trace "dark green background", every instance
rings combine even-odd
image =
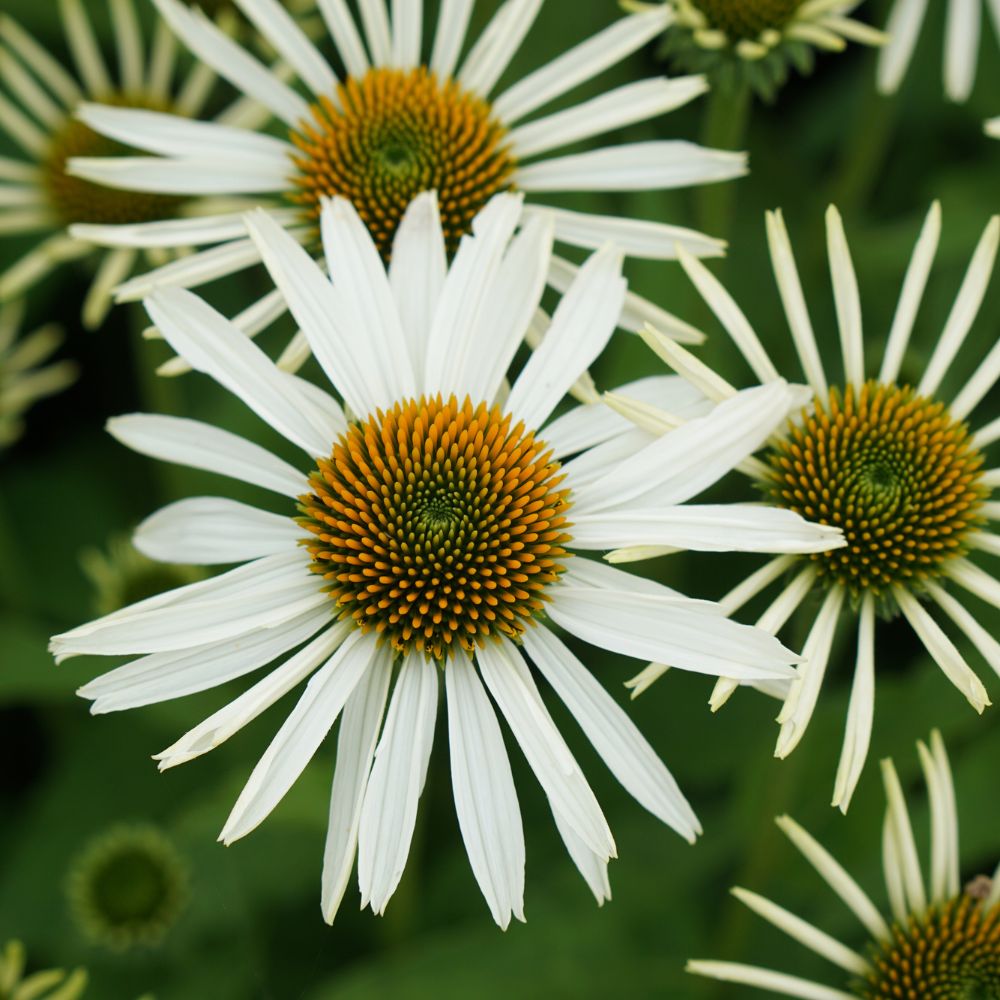
[[[101,430],[107,416],[140,408],[164,409],[220,423],[283,450],[275,435],[200,375],[158,385],[149,373],[164,351],[138,340],[139,310],[118,309],[99,332],[84,332],[77,321],[87,273],[65,269],[30,296],[30,320],[58,319],[67,329],[66,353],[84,368],[78,386],[33,410],[25,439],[0,459],[0,939],[23,938],[33,966],[87,964],[96,1000],[127,1000],[148,989],[160,1000],[344,1000],[348,998],[605,997],[737,998],[761,994],[697,980],[682,973],[687,957],[725,958],[771,965],[843,987],[839,972],[789,942],[727,897],[734,882],[762,892],[861,949],[862,931],[774,828],[772,816],[787,810],[823,839],[881,902],[879,850],[883,804],[876,759],[893,753],[913,798],[920,839],[928,827],[913,742],[940,725],[955,765],[962,825],[963,877],[993,870],[998,852],[1000,731],[994,709],[980,719],[936,669],[903,623],[882,625],[878,634],[878,696],[872,756],[847,820],[828,807],[849,691],[853,632],[842,628],[830,674],[809,734],[789,762],[773,761],[776,703],[743,692],[717,717],[708,712],[709,679],[675,672],[628,708],[678,777],[705,825],[706,837],[692,849],[641,810],[615,784],[565,713],[549,701],[605,808],[622,856],[611,868],[614,901],[599,910],[560,845],[542,796],[517,751],[512,752],[529,847],[525,925],[498,932],[470,874],[453,811],[442,716],[409,868],[384,920],[358,911],[353,883],[332,930],[319,917],[319,880],[334,748],[327,746],[259,831],[227,851],[214,840],[244,780],[292,704],[294,694],[208,757],[160,776],[149,758],[240,690],[238,686],[135,712],[92,718],[73,690],[109,665],[90,658],[55,666],[44,649],[47,636],[93,616],[93,594],[79,567],[80,550],[105,543],[171,498],[214,492],[268,503],[248,487],[144,460],[119,446]],[[820,61],[813,77],[791,81],[775,107],[755,107],[748,138],[753,173],[732,186],[731,256],[719,269],[786,374],[799,377],[765,252],[763,211],[784,207],[827,363],[838,359],[821,215],[832,197],[841,202],[862,283],[869,363],[875,370],[912,244],[931,199],[943,200],[945,237],[904,374],[916,377],[935,342],[981,228],[1000,207],[1000,145],[981,136],[982,119],[1000,113],[1000,64],[995,37],[984,38],[976,97],[961,109],[944,103],[940,79],[942,11],[933,11],[902,96],[892,103],[873,96],[874,55],[859,48]],[[192,901],[162,947],[115,956],[87,943],[68,915],[63,881],[72,858],[90,838],[118,821],[153,820],[172,836],[192,867]],[[701,356],[739,384],[751,379],[674,264],[642,262],[628,266],[634,287],[713,334]],[[507,78],[514,79],[618,16],[612,2],[549,0]],[[648,569],[693,595],[719,596],[759,562],[756,558],[676,556]],[[692,191],[575,199],[574,206],[698,225],[699,200]],[[598,384],[608,387],[659,367],[639,341],[622,334],[595,368]],[[4,5],[55,52],[66,52],[54,1],[4,0]],[[990,349],[1000,329],[1000,288],[995,287],[955,369],[956,382]],[[706,102],[629,131],[629,138],[699,138]],[[617,697],[639,665],[586,650],[586,660]],[[599,79],[600,88],[658,71],[652,46]],[[261,273],[219,290],[218,301],[231,310],[268,287]],[[749,487],[735,477],[717,496],[747,499]],[[2,268],[27,246],[6,238],[0,246]],[[275,352],[287,334],[274,332],[261,341]],[[802,622],[786,631],[790,645],[802,644]],[[495,4],[482,2],[474,17],[480,27]],[[105,26],[103,0],[84,0]],[[885,6],[864,4],[881,24]],[[981,408],[990,418],[998,411],[994,397]],[[1000,685],[981,668],[994,699]]]

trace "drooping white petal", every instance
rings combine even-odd
[[[342,621],[325,630],[301,650],[234,700],[221,708],[165,750],[154,756],[161,771],[187,762],[210,751],[225,742],[309,676],[321,663],[332,655],[355,629],[353,621]]]
[[[375,640],[355,629],[343,642],[334,654],[310,679],[302,695],[254,769],[229,816],[219,838],[227,846],[254,830],[272,811],[299,777],[326,737],[351,694],[372,662],[375,651]]]
[[[981,0],[951,0],[947,6],[947,16],[945,36],[945,88],[949,99],[958,102],[964,102],[972,92],[977,66],[981,31],[982,9]]]
[[[395,235],[389,273],[390,284],[407,341],[409,355],[419,388],[423,392],[423,379],[431,327],[448,269],[446,251],[435,192],[424,192],[417,196],[407,208]]]
[[[623,786],[640,804],[690,842],[694,842],[701,828],[694,812],[666,767],[629,717],[587,669],[555,635],[541,624],[524,631],[523,642],[528,654],[570,711],[611,771]]]
[[[882,760],[882,772],[888,806],[887,822],[899,859],[907,905],[907,912],[914,914],[922,913],[926,910],[928,903],[921,867],[920,860],[905,798],[897,773],[891,759]]]
[[[561,300],[555,312],[549,330],[520,373],[505,404],[505,409],[529,428],[540,427],[582,372],[600,355],[614,331],[624,301],[626,283],[621,274],[623,255],[611,246],[596,253],[584,264],[574,284]]]
[[[437,669],[422,653],[412,652],[405,658],[394,688],[382,736],[377,749],[361,812],[359,832],[358,874],[363,906],[370,904],[374,913],[382,914],[400,881],[408,856],[417,814],[418,801],[423,790],[436,720],[438,686]]]
[[[554,812],[580,837],[589,849],[605,860],[616,855],[614,841],[595,797],[544,705],[528,669],[516,647],[505,639],[498,643],[490,643],[478,650],[476,656],[485,683],[505,718],[546,795]]]
[[[311,420],[311,407],[302,404],[292,385],[257,346],[210,306],[191,292],[181,289],[165,289],[154,293],[144,301],[148,314],[174,350],[196,370],[203,372],[241,399],[263,419],[287,438],[314,457],[328,453],[331,444],[325,428]]]
[[[951,860],[949,856],[952,840],[952,831],[957,829],[958,820],[947,797],[947,793],[941,782],[936,761],[923,741],[917,741],[918,754],[928,790],[931,814],[931,860],[929,878],[929,898],[931,905],[942,905],[950,899],[949,888]]]
[[[572,861],[586,882],[599,906],[612,898],[608,873],[608,860],[590,849],[587,844],[561,814],[553,807],[553,818],[560,836]]]
[[[999,676],[1000,674],[1000,643],[973,615],[962,603],[935,581],[929,580],[925,582],[928,594],[934,601],[953,621]]]
[[[914,51],[928,5],[928,0],[897,0],[891,11],[886,28],[888,41],[880,54],[878,68],[878,88],[881,93],[887,94],[895,92],[904,78]]]
[[[468,54],[458,74],[458,81],[464,89],[472,91],[484,98],[488,97],[529,31],[541,7],[542,0],[505,0]]]
[[[130,709],[185,696],[212,688],[253,672],[313,636],[329,622],[329,608],[321,606],[277,626],[232,639],[209,643],[173,652],[151,654],[107,672],[78,689],[77,695],[93,700],[90,713],[99,714]]]
[[[239,436],[202,422],[173,416],[137,413],[111,418],[106,425],[108,432],[122,443],[143,455],[221,474],[291,497],[299,496],[307,487],[306,476],[261,447]]]
[[[492,707],[473,664],[462,650],[452,655],[445,668],[452,781],[456,812],[472,870],[497,924],[506,930],[512,915],[523,922],[525,849],[519,804],[504,741]]]
[[[392,672],[394,651],[387,644],[377,647],[367,670],[346,702],[340,726],[322,874],[322,910],[325,922],[332,924],[344,895],[355,860],[361,811],[383,716]]]
[[[133,537],[135,547],[150,558],[166,562],[200,565],[241,562],[283,552],[298,545],[303,533],[291,518],[265,511],[230,499],[215,497],[190,497],[170,504],[144,520],[138,527]]]

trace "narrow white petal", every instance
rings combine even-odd
[[[484,98],[488,97],[529,31],[541,7],[541,0],[505,0],[468,54],[458,74],[458,82],[466,89],[477,93]]]
[[[978,314],[991,279],[1000,245],[1000,216],[994,216],[987,226],[975,250],[959,292],[942,333],[917,389],[917,394],[928,396],[936,393],[950,365],[970,330]]]
[[[176,195],[261,194],[288,191],[288,167],[279,160],[249,159],[240,156],[224,157],[211,155],[168,159],[123,156],[99,158],[71,158],[67,164],[67,174],[102,185],[126,190]]]
[[[908,913],[922,913],[926,910],[928,903],[917,847],[902,787],[891,758],[882,761],[882,772],[888,806],[887,821],[899,858]]]
[[[101,326],[114,302],[114,289],[133,271],[138,257],[138,252],[130,248],[116,248],[103,255],[93,280],[85,297],[82,309],[82,322],[86,329],[94,330]]]
[[[438,685],[436,666],[420,653],[411,653],[405,659],[394,688],[382,736],[377,749],[361,812],[359,832],[358,876],[363,906],[370,904],[374,913],[382,914],[400,881],[408,856],[432,744],[436,718]]]
[[[560,814],[557,810],[553,809],[553,817],[559,834],[574,864],[586,882],[599,906],[612,898],[608,873],[608,860],[591,850],[575,830]]]
[[[506,930],[512,915],[523,922],[525,849],[519,804],[504,741],[494,712],[474,666],[465,653],[461,651],[450,659],[445,668],[449,729],[449,744],[455,807],[471,867],[496,923]]]
[[[265,106],[288,126],[295,127],[310,116],[309,107],[305,100],[207,18],[200,10],[192,10],[178,0],[153,0],[158,11],[193,54],[234,85],[237,91],[253,98]]]
[[[930,749],[938,779],[938,783],[941,793],[942,832],[946,845],[942,851],[945,874],[944,881],[944,891],[946,898],[954,898],[960,893],[959,825],[953,778],[947,752],[940,731],[936,729],[931,732]]]
[[[641,592],[613,591],[560,584],[551,590],[551,603],[546,607],[550,618],[572,634],[601,648],[643,660],[667,663],[678,668],[706,674],[745,679],[779,679],[795,676],[790,665],[797,658],[773,637],[757,629],[721,618],[713,621],[711,630],[706,630],[703,611],[686,607],[682,598],[670,598]]]
[[[902,861],[896,838],[890,810],[887,808],[882,831],[882,859],[884,876],[890,908],[896,923],[903,925],[909,918],[910,912],[907,902]]]
[[[616,856],[614,840],[595,797],[544,705],[528,669],[517,648],[506,639],[499,643],[490,643],[477,651],[476,657],[486,685],[500,709],[546,795],[554,812],[580,837],[586,846],[603,860]]]
[[[389,275],[393,295],[406,335],[409,355],[421,391],[431,328],[447,272],[448,266],[436,195],[432,192],[424,192],[416,197],[407,208],[395,235]]]
[[[946,791],[941,784],[936,761],[923,741],[917,741],[918,754],[928,790],[931,814],[931,857],[929,879],[929,900],[932,906],[946,903],[950,897],[948,893],[949,869],[949,851],[951,844],[951,828],[957,829],[957,816],[951,813]]]
[[[301,774],[329,732],[351,694],[371,664],[375,651],[374,641],[355,630],[344,641],[333,655],[310,679],[302,695],[253,771],[233,808],[218,838],[227,846],[251,832],[270,814]]]
[[[620,592],[637,592],[673,598],[690,611],[716,616],[725,614],[716,602],[692,598],[659,582],[619,569],[605,562],[591,559],[574,559],[566,568],[563,579],[575,586]]]
[[[672,16],[667,6],[621,19],[560,55],[542,68],[528,74],[496,98],[493,106],[495,114],[506,123],[513,123],[626,58],[664,30]]]
[[[725,982],[736,983],[804,1000],[851,1000],[854,995],[786,974],[753,966],[727,962],[698,960],[687,962],[686,970],[691,973]]]
[[[878,380],[883,383],[893,383],[897,380],[938,247],[941,231],[941,202],[935,201],[928,212],[909,264],[887,343]]]
[[[949,411],[954,420],[965,420],[974,409],[991,390],[1000,378],[1000,340],[998,340],[978,364],[973,374],[950,405]]]
[[[311,637],[329,623],[329,608],[321,606],[277,626],[233,639],[204,644],[174,652],[151,654],[112,670],[94,679],[76,691],[79,696],[93,700],[92,715],[130,709],[182,697],[218,686],[257,670]]]
[[[909,66],[927,10],[928,0],[896,0],[890,14],[886,29],[889,40],[880,53],[878,68],[878,88],[881,93],[887,94],[895,92],[901,83]]]
[[[980,0],[950,0],[948,5],[945,38],[945,87],[950,100],[963,103],[971,94],[976,74],[981,31],[982,7]]]
[[[453,76],[465,38],[475,0],[442,0],[437,19],[437,25],[429,67],[441,80]]]
[[[168,26],[162,19],[158,19],[153,36],[144,87],[151,99],[158,105],[168,104],[170,98],[170,90],[177,64],[178,42]],[[78,100],[73,102],[73,106],[80,104]]]
[[[291,497],[296,497],[307,490],[307,479],[305,475],[261,447],[239,436],[207,424],[186,418],[149,414],[132,414],[109,419],[107,429],[117,440],[136,451],[147,456],[225,475]]]
[[[512,129],[509,137],[514,153],[520,161],[590,138],[654,118],[684,105],[706,92],[707,84],[703,77],[689,76],[672,79],[650,79],[628,83],[570,107],[531,121]]]
[[[857,279],[841,215],[833,205],[829,207],[826,218],[828,253],[845,375],[848,383],[859,389],[865,380],[862,322],[862,313]]]
[[[774,755],[783,759],[794,750],[804,735],[813,714],[829,660],[839,615],[845,596],[845,588],[837,586],[829,589],[804,646],[801,663],[798,668],[799,676],[791,686],[783,708],[778,717],[781,728]]]
[[[423,13],[423,0],[392,0],[392,66],[408,69],[417,66],[420,61]]]
[[[121,86],[125,93],[136,93],[141,90],[142,84],[144,54],[140,30],[133,0],[110,0],[110,12],[116,40],[118,56]]]
[[[928,593],[935,602],[952,620],[970,641],[998,675],[1000,675],[1000,644],[991,632],[987,631],[964,605],[935,581],[927,580],[925,584]]]
[[[302,531],[290,517],[274,514],[230,499],[215,497],[190,497],[170,504],[144,520],[138,527],[133,537],[133,543],[138,550],[150,558],[166,562],[200,565],[242,562],[282,552],[297,546],[302,538]]]
[[[833,856],[804,829],[787,815],[776,819],[777,824],[839,898],[844,902],[873,937],[880,942],[890,938],[889,926],[869,897]]]
[[[185,358],[194,369],[209,375],[243,401],[270,425],[314,457],[328,453],[331,443],[323,429],[315,425],[308,406],[303,404],[285,377],[257,346],[227,320],[194,294],[182,289],[165,289],[154,293],[144,302],[150,317],[176,352]]]
[[[868,755],[873,724],[875,689],[874,652],[875,613],[874,600],[869,593],[862,601],[859,618],[857,657],[842,751],[837,773],[832,805],[846,814]]]
[[[30,66],[66,107],[73,108],[81,101],[83,95],[77,82],[64,66],[60,60],[55,57],[27,31],[10,16],[0,16],[0,39],[4,40],[12,50],[18,53],[26,64]]]
[[[532,660],[570,711],[608,767],[623,786],[640,804],[691,843],[702,830],[694,812],[666,767],[629,717],[587,669],[551,631],[540,625],[526,630],[523,636],[524,646]]]
[[[80,76],[87,92],[91,94],[111,93],[115,90],[102,56],[89,19],[80,0],[60,0],[60,11],[64,32]]]
[[[48,131],[60,130],[63,126],[66,112],[50,97],[48,93],[25,68],[24,64],[13,56],[7,49],[0,50],[0,79],[22,108]]]
[[[369,68],[369,62],[357,27],[345,0],[318,0],[318,7],[350,77],[362,78]]]
[[[518,187],[529,192],[659,190],[686,187],[731,180],[747,173],[746,154],[708,149],[679,139],[624,144],[548,159],[520,168],[514,178]]]
[[[768,241],[774,272],[797,353],[808,381],[815,394],[821,398],[827,395],[828,387],[790,241],[781,211],[767,213],[766,224]]]
[[[949,680],[963,693],[975,710],[981,714],[991,702],[984,686],[958,650],[925,608],[909,591],[902,587],[896,587],[894,593],[901,610],[927,650]]]
[[[394,653],[387,644],[376,648],[372,661],[345,705],[339,731],[322,876],[322,910],[325,922],[332,924],[342,901],[354,864],[356,854],[361,811],[383,716],[392,673]]]
[[[601,353],[613,334],[625,297],[626,283],[621,274],[623,255],[612,247],[607,247],[593,255],[582,267],[574,284],[559,303],[544,339],[523,368],[511,390],[505,408],[528,427],[540,427],[576,380]]]
[[[225,742],[274,704],[311,674],[322,662],[330,657],[354,630],[354,621],[338,623],[325,630],[301,650],[242,694],[209,717],[165,750],[154,756],[161,771],[187,762],[210,751]]]

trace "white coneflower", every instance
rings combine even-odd
[[[995,670],[1000,671],[1000,647],[953,591],[957,589],[1000,607],[1000,584],[968,555],[1000,555],[1000,539],[993,528],[1000,508],[987,500],[1000,472],[986,467],[984,450],[1000,436],[1000,420],[971,431],[965,421],[1000,376],[1000,343],[994,342],[958,394],[943,396],[941,385],[975,321],[993,272],[1000,238],[1000,217],[988,223],[931,358],[914,388],[901,378],[909,342],[940,237],[941,207],[933,205],[911,260],[878,373],[866,375],[862,311],[857,280],[840,215],[833,207],[826,216],[829,256],[844,372],[843,380],[830,382],[822,361],[781,213],[768,213],[767,230],[773,268],[797,352],[814,400],[756,460],[745,466],[770,502],[844,530],[845,548],[805,559],[781,558],[760,569],[721,601],[729,613],[790,573],[790,577],[761,623],[776,633],[811,593],[822,594],[796,681],[785,697],[776,754],[785,758],[800,742],[817,703],[839,618],[849,618],[858,629],[856,672],[833,804],[846,810],[868,752],[874,709],[876,616],[904,615],[936,663],[979,713],[991,702],[983,685],[927,607],[942,612]],[[701,263],[684,255],[682,265],[761,383],[778,378],[778,370],[737,304]],[[660,354],[718,400],[736,391],[679,348],[651,338]],[[712,698],[716,709],[730,696],[735,686],[722,681]],[[640,690],[663,671],[654,665],[635,681]]]
[[[790,65],[806,72],[812,67],[814,49],[840,53],[852,41],[868,45],[884,45],[887,36],[863,22],[849,17],[864,0],[746,0],[737,4],[729,0],[666,0],[660,5],[633,0],[624,0],[625,9],[644,10],[665,7],[670,15],[663,53],[684,71],[726,75],[720,82],[744,79],[764,97],[770,98],[785,80]]]
[[[165,25],[159,24],[147,52],[133,0],[108,0],[118,55],[118,74],[109,71],[81,0],[60,0],[59,11],[76,70],[75,77],[8,14],[0,14],[0,126],[23,151],[25,159],[0,157],[0,235],[39,234],[40,242],[0,275],[0,301],[20,296],[62,262],[92,256],[100,262],[82,310],[85,325],[99,326],[110,304],[112,289],[135,271],[139,250],[123,246],[104,253],[65,230],[77,224],[132,224],[174,219],[230,207],[220,202],[213,206],[177,196],[111,190],[66,173],[67,159],[79,156],[116,157],[131,149],[96,133],[73,115],[82,100],[100,101],[126,108],[172,113],[184,119],[198,115],[210,95],[216,76],[209,67],[199,64],[181,79],[176,79],[177,44]],[[242,98],[216,119],[217,123],[263,124],[268,112]],[[183,234],[186,226],[215,226],[214,218],[175,223]],[[147,266],[166,260],[165,251],[150,248]]]
[[[862,950],[840,941],[781,906],[753,892],[736,887],[732,894],[757,915],[840,970],[843,989],[759,967],[720,961],[690,961],[687,968],[691,973],[806,1000],[966,1000],[1000,997],[1000,868],[992,879],[983,875],[963,888],[960,878],[959,821],[951,770],[941,736],[935,730],[928,745],[917,743],[929,795],[931,815],[929,882],[925,879],[903,789],[891,759],[881,763],[888,807],[880,845],[891,913],[883,914],[860,885],[820,843],[790,817],[779,817],[778,826],[860,923],[869,943]]]
[[[53,325],[47,325],[19,339],[18,334],[23,314],[23,302],[0,307],[0,448],[10,445],[20,437],[24,428],[24,415],[35,402],[60,392],[75,381],[78,373],[73,362],[63,361],[43,365],[62,343],[62,333]]]
[[[528,666],[529,659],[563,700],[614,774],[642,805],[690,840],[699,824],[670,775],[629,719],[557,634],[557,627],[593,645],[629,656],[664,658],[684,669],[765,681],[791,677],[794,657],[770,634],[726,620],[717,607],[572,553],[605,547],[604,535],[635,518],[658,522],[678,547],[810,551],[842,543],[839,533],[773,508],[683,505],[764,441],[798,396],[780,381],[738,396],[665,439],[642,434],[597,402],[549,422],[553,410],[611,337],[626,293],[619,252],[603,248],[581,268],[534,353],[506,392],[506,373],[543,292],[555,226],[553,218],[534,213],[517,235],[521,197],[500,194],[478,215],[448,268],[444,232],[433,194],[417,197],[399,225],[387,274],[368,228],[346,199],[324,202],[320,222],[332,281],[293,238],[262,210],[247,219],[252,241],[346,409],[323,390],[279,369],[242,332],[187,289],[162,289],[146,301],[149,314],[180,357],[230,390],[309,457],[303,472],[247,440],[192,420],[140,414],[112,420],[111,433],[142,453],[235,477],[281,495],[281,514],[209,496],[183,500],[153,515],[137,530],[136,547],[155,559],[198,564],[244,563],[233,571],[144,601],[52,639],[58,659],[84,654],[141,656],[81,688],[97,713],[131,708],[203,690],[282,660],[275,670],[159,755],[161,768],[183,763],[218,745],[307,678],[301,698],[257,766],[221,832],[229,844],[262,823],[301,773],[342,714],[323,879],[323,915],[333,920],[357,854],[362,902],[382,913],[402,875],[430,754],[440,682],[445,683],[455,807],[475,876],[499,925],[523,916],[524,846],[517,798],[491,694],[545,791],[566,846],[599,901],[609,897],[606,866],[616,849],[600,807],[542,702]],[[666,405],[698,409],[697,396],[680,379],[665,385]]]
[[[943,0],[932,5],[932,9],[945,9],[944,54],[944,86],[948,98],[956,102],[965,102],[972,92],[978,64],[984,3],[991,13],[998,36],[1000,36],[1000,0]],[[881,54],[878,75],[878,87],[881,92],[887,94],[897,91],[906,75],[928,10],[928,0],[895,0],[887,25],[889,41]]]
[[[347,74],[343,80],[276,0],[236,0],[237,5],[299,76],[307,97],[285,83],[201,15],[175,0],[155,0],[160,13],[189,48],[231,82],[269,107],[287,130],[285,139],[258,132],[190,124],[165,114],[87,105],[80,118],[102,134],[157,155],[110,160],[76,159],[71,168],[80,177],[129,190],[200,199],[224,193],[254,196],[296,239],[318,250],[316,225],[323,197],[347,197],[370,229],[385,260],[406,205],[422,190],[437,191],[446,245],[452,253],[474,217],[493,194],[515,188],[529,195],[526,220],[545,207],[534,202],[550,193],[675,188],[728,180],[746,173],[746,156],[675,140],[617,144],[555,156],[557,150],[669,112],[705,93],[703,77],[638,80],[540,117],[535,113],[636,51],[664,28],[670,13],[659,10],[623,19],[497,93],[499,82],[536,18],[542,0],[506,0],[462,59],[472,0],[442,3],[433,39],[424,40],[422,0],[394,0],[391,21],[384,0],[362,2],[363,38],[343,0],[327,0],[319,5]],[[139,299],[156,286],[194,287],[258,263],[256,246],[237,231],[240,217],[231,215],[206,226],[178,223],[76,228],[75,234],[105,246],[173,247],[184,241],[214,247],[125,284],[119,291],[121,301]],[[593,250],[612,238],[630,255],[656,259],[673,258],[678,243],[697,255],[720,255],[724,244],[699,233],[649,220],[635,220],[555,209],[557,240]],[[621,322],[635,330],[646,320],[661,322],[679,337],[691,339],[695,331],[632,295]],[[237,325],[253,335],[282,313],[281,296],[271,295],[237,317]],[[566,259],[552,261],[551,284],[564,291],[576,270]],[[297,338],[278,363],[293,371],[307,356],[305,338]]]

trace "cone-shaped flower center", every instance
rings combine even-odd
[[[313,492],[300,498],[301,524],[312,533],[305,543],[316,571],[330,581],[330,593],[343,616],[351,616],[362,629],[375,629],[400,652],[415,648],[441,660],[456,643],[469,651],[493,637],[519,635],[543,607],[546,586],[556,580],[566,559],[568,491],[559,489],[563,477],[547,446],[496,406],[423,397],[398,404],[350,427],[310,479]]]
[[[892,939],[871,956],[874,970],[855,992],[866,1000],[975,1000],[1000,1000],[1000,904],[984,912],[981,902],[966,894],[939,907],[935,907],[919,918],[913,917],[906,927],[894,926]]]
[[[425,190],[437,191],[442,225],[450,253],[454,251],[461,236],[470,230],[472,219],[493,195],[508,188],[516,164],[506,143],[506,129],[492,117],[490,106],[451,80],[441,82],[424,67],[411,70],[372,68],[361,79],[350,78],[338,87],[336,99],[324,97],[313,107],[313,117],[290,135],[301,154],[294,159],[298,170],[292,200],[304,207],[311,219],[318,218],[321,197],[338,195],[349,199],[370,230],[383,259],[388,259],[396,229],[411,199]]]
[[[973,444],[966,426],[952,418],[943,404],[915,395],[911,389],[869,382],[861,389],[832,390],[828,400],[817,399],[800,421],[792,421],[782,440],[773,447],[769,459],[773,477],[766,486],[775,502],[817,522],[841,527],[848,543],[844,548],[813,556],[825,581],[846,585],[854,595],[866,590],[879,595],[890,586],[939,575],[943,562],[960,553],[969,530],[975,523],[984,491],[980,483],[983,459]]]
[[[112,225],[151,222],[175,217],[183,201],[181,197],[129,191],[107,187],[67,174],[66,163],[72,157],[95,157],[99,158],[138,154],[136,150],[99,134],[77,119],[69,118],[61,128],[53,134],[43,165],[43,181],[52,210],[63,224],[87,223]],[[147,101],[119,96],[101,99],[103,103],[115,106],[163,111],[167,109]]]
[[[781,30],[802,5],[803,0],[693,0],[694,5],[708,18],[711,27],[737,38],[755,38],[768,29]]]
[[[70,876],[69,887],[71,907],[83,931],[91,938],[116,950],[157,943],[174,922],[183,905],[186,894],[187,874],[183,863],[170,842],[155,827],[119,827],[93,842],[76,864]]]

